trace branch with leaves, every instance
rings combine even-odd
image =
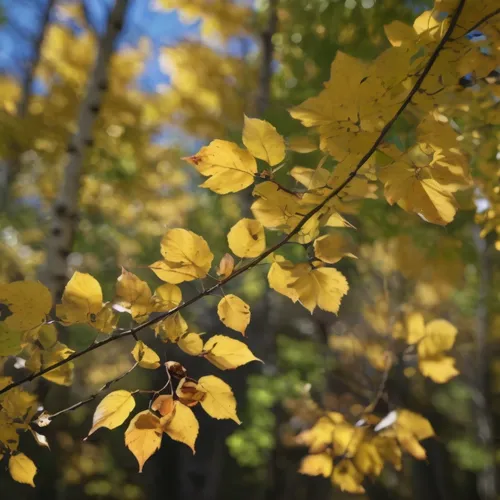
[[[0,355],[27,355],[26,367],[32,373],[19,381],[3,380],[0,402],[24,392],[21,386],[42,377],[61,381],[75,360],[114,341],[130,337],[136,339],[134,368],[158,369],[160,357],[137,336],[151,326],[160,340],[175,344],[185,353],[208,361],[221,370],[234,369],[257,359],[243,341],[217,334],[206,340],[191,330],[181,314],[188,307],[209,296],[269,258],[269,287],[312,312],[317,308],[337,314],[349,287],[346,277],[333,266],[344,257],[352,257],[340,233],[320,231],[329,226],[335,229],[352,227],[341,214],[350,206],[373,196],[376,181],[382,185],[386,200],[432,224],[445,225],[453,220],[458,207],[453,194],[469,185],[466,156],[457,148],[458,134],[435,110],[456,91],[455,83],[472,67],[470,52],[481,50],[465,37],[451,38],[457,30],[472,30],[480,18],[490,23],[494,16],[478,16],[472,3],[462,0],[455,2],[437,2],[434,10],[420,15],[413,27],[392,24],[385,27],[391,46],[369,64],[339,52],[332,63],[331,78],[322,92],[289,111],[293,117],[319,134],[322,159],[315,169],[293,167],[288,174],[304,188],[297,192],[276,182],[277,169],[286,168],[287,149],[293,150],[272,124],[259,119],[245,117],[242,141],[245,147],[223,140],[214,141],[186,159],[207,180],[200,186],[221,195],[241,191],[259,181],[253,189],[252,219],[240,219],[227,234],[229,250],[244,262],[235,266],[235,258],[228,252],[219,260],[217,281],[185,301],[179,285],[209,277],[215,257],[204,237],[182,228],[168,229],[161,241],[162,259],[148,266],[164,283],[153,292],[147,283],[125,269],[117,280],[114,299],[104,303],[100,283],[89,274],[75,273],[65,288],[52,320],[67,326],[83,324],[110,336],[75,353],[59,342],[53,326],[46,323],[53,306],[49,290],[37,282],[17,282],[0,287],[0,299],[11,312],[1,326]],[[400,408],[388,419],[370,415],[371,429],[357,429],[341,415],[328,413],[303,438],[311,451],[303,464],[302,473],[330,476],[335,484],[357,494],[365,477],[379,475],[386,461],[400,467],[402,449],[422,460],[426,455],[419,441],[435,434],[427,419]],[[194,379],[176,362],[167,366],[167,382],[160,393],[154,391],[149,407],[133,416],[125,435],[125,442],[138,460],[141,471],[146,460],[159,448],[163,432],[194,449],[199,424],[191,408],[200,405],[212,418],[239,421],[233,390],[217,376]],[[457,375],[454,358],[448,355],[458,330],[446,320],[425,321],[421,313],[411,313],[404,328],[389,333],[406,342],[417,354],[420,373],[441,384]],[[113,429],[124,423],[135,407],[135,392],[119,390],[109,394],[98,404],[90,434],[102,427]],[[232,293],[219,300],[217,312],[222,324],[244,336],[251,317],[250,306]],[[405,148],[390,137],[395,123],[411,105],[417,145]],[[294,263],[277,252],[290,241],[307,247],[307,258]],[[83,401],[51,415],[49,419],[91,402],[120,376]],[[116,327],[122,313],[130,314],[137,325],[125,331]],[[278,242],[266,248],[266,230],[284,234]],[[376,400],[381,398],[391,364],[387,362]],[[3,446],[12,457],[17,457],[17,442]],[[36,417],[31,405],[26,411],[25,427]],[[309,147],[295,150],[301,154],[318,149]]]

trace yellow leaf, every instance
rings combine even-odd
[[[241,299],[233,294],[229,294],[222,298],[218,305],[217,311],[220,319],[225,326],[239,332],[244,336],[247,327],[250,322],[251,316],[250,307]]]
[[[409,313],[406,319],[407,337],[407,343],[411,345],[416,344],[425,336],[425,325],[423,315],[420,313]]]
[[[146,319],[151,309],[151,291],[147,283],[141,280],[134,274],[122,268],[122,275],[117,279],[116,290],[116,295],[115,302],[129,309],[133,318],[139,321]]]
[[[237,222],[230,230],[227,237],[229,246],[232,252],[236,255],[243,258],[253,258],[258,256],[266,249],[266,243],[264,229],[262,225],[258,220],[245,218]]]
[[[416,458],[422,460],[426,458],[426,452],[419,442],[420,441],[434,436],[434,431],[431,425],[427,419],[420,415],[407,410],[398,410],[397,419],[395,424],[396,436],[398,440],[405,449]]]
[[[74,351],[58,341],[53,346],[41,352],[42,363],[39,369],[48,367],[58,362],[68,358]],[[69,362],[55,369],[50,371],[43,375],[43,378],[59,385],[69,386],[73,383],[74,362]]]
[[[317,454],[306,455],[302,460],[299,470],[300,473],[312,476],[316,476],[321,475],[325,477],[330,477],[333,471],[333,461],[331,456],[327,453],[321,453]]]
[[[185,352],[190,355],[195,356],[200,355],[203,349],[203,342],[199,334],[195,333],[188,333],[182,337],[178,340],[177,345]]]
[[[7,307],[11,314],[6,316],[2,322],[4,327],[11,332],[27,332],[39,326],[44,323],[47,315],[50,311],[52,304],[51,294],[47,288],[39,282],[29,281],[19,281],[7,284],[0,285],[0,303]]]
[[[10,329],[6,326],[6,321],[2,321],[0,324],[0,356],[7,356],[14,355],[18,353],[22,350],[22,340],[23,336],[21,332]]]
[[[365,475],[372,475],[376,476],[380,475],[384,466],[384,461],[375,445],[371,442],[362,442],[357,449],[353,459],[353,463],[358,471]]]
[[[200,378],[198,382],[200,389],[206,393],[204,397],[200,402],[203,408],[212,418],[219,419],[230,419],[239,424],[241,423],[236,412],[236,401],[230,386],[220,379],[211,375]]]
[[[313,139],[312,137],[306,136],[295,136],[288,139],[288,145],[291,150],[298,153],[309,153],[314,151],[318,149],[317,139]]]
[[[155,326],[155,331],[160,338],[164,342],[169,342],[167,341],[177,342],[181,336],[188,332],[188,326],[186,322],[182,316],[180,312],[176,312],[160,322]]]
[[[222,258],[217,269],[217,275],[224,279],[231,275],[234,269],[235,264],[234,259],[228,252]]]
[[[132,355],[135,360],[142,368],[151,369],[157,369],[160,365],[160,359],[156,352],[141,341],[137,341],[132,351]]]
[[[285,229],[289,230],[297,225],[301,218],[301,211],[300,200],[297,196],[282,190],[273,182],[267,181],[257,185],[253,191],[253,195],[259,198],[251,205],[251,210],[255,218],[266,228]]]
[[[428,323],[425,328],[425,335],[418,344],[418,351],[419,359],[433,357],[442,354],[443,352],[452,348],[456,339],[457,329],[452,324],[445,320],[441,319],[437,319]]]
[[[193,453],[195,453],[195,444],[199,431],[199,424],[192,410],[188,407],[177,401],[176,400],[175,404],[173,417],[163,426],[163,431],[176,441],[184,443],[192,449]]]
[[[182,294],[181,290],[178,286],[171,284],[167,283],[162,285],[156,289],[152,299],[154,306],[154,310],[160,312],[167,311],[177,306],[181,303],[182,299]]]
[[[361,494],[365,491],[362,485],[363,477],[362,473],[357,470],[352,461],[348,459],[343,459],[340,464],[334,467],[332,477],[332,483],[338,486],[343,491],[355,494]]]
[[[203,175],[210,178],[200,186],[209,189],[219,194],[225,194],[239,191],[251,185],[254,181],[254,176],[257,171],[257,165],[254,157],[247,151],[238,147],[237,145],[231,142],[220,140],[214,140],[209,145],[204,147],[196,154],[185,159],[190,163]]]
[[[117,314],[114,310],[111,303],[105,303],[102,308],[95,317],[91,317],[90,324],[95,328],[101,332],[108,334],[112,333],[115,329],[118,323],[119,318]]]
[[[216,335],[207,341],[204,346],[204,357],[221,370],[233,369],[246,364],[252,361],[262,361],[255,357],[246,344],[237,340],[221,335]]]
[[[282,162],[285,157],[285,143],[283,137],[277,132],[276,128],[266,121],[255,118],[249,118],[244,115],[243,143],[252,155],[267,162],[270,166],[274,166]]]
[[[303,274],[297,279],[291,285],[298,295],[299,300],[305,308],[312,313],[316,307],[337,314],[340,306],[341,299],[348,291],[349,287],[346,279],[337,269],[321,267]]]
[[[65,324],[86,323],[91,325],[95,322],[97,314],[101,311],[103,301],[103,297],[101,287],[97,280],[90,275],[85,273],[75,272],[65,288],[62,299],[62,303],[57,305],[56,312],[58,317],[60,317]]]
[[[341,260],[344,257],[356,258],[357,257],[348,251],[349,244],[343,236],[339,233],[335,233],[315,238],[314,245],[315,256],[322,261],[330,264],[334,264]]]
[[[36,466],[32,460],[22,453],[10,456],[9,463],[9,471],[11,476],[15,481],[35,487],[34,481],[34,477],[37,472]]]
[[[151,410],[157,411],[164,417],[169,417],[173,414],[174,408],[175,403],[172,395],[159,395],[153,402],[151,406]]]
[[[419,371],[425,376],[430,378],[437,383],[446,383],[452,378],[458,375],[459,373],[455,366],[455,359],[452,357],[443,355],[430,358],[419,359]]]
[[[160,448],[162,435],[162,431],[160,419],[148,410],[146,410],[137,414],[131,421],[125,433],[125,444],[134,455],[139,463],[139,471],[141,473],[145,462]]]
[[[135,406],[135,401],[133,396],[129,391],[123,390],[118,390],[109,394],[100,402],[95,411],[93,418],[93,425],[88,435],[89,436],[101,427],[105,427],[109,429],[113,429],[121,425],[127,418]]]
[[[288,297],[294,302],[298,301],[299,296],[296,290],[291,285],[295,282],[296,278],[294,275],[294,266],[291,262],[284,259],[280,256],[276,256],[274,261],[269,270],[268,277],[269,286],[279,293]]]
[[[177,228],[168,231],[164,236],[161,243],[161,250],[164,260],[154,263],[150,267],[157,275],[159,278],[172,284],[176,284],[205,277],[210,269],[213,258],[213,256],[205,240],[200,236],[188,230]]]

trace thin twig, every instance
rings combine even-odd
[[[51,421],[55,418],[70,411],[73,411],[90,402],[97,398],[103,391],[107,390],[110,386],[119,381],[129,374],[139,365],[137,361],[130,369],[116,378],[107,382],[96,392],[87,398],[76,403],[71,406],[50,415],[42,414]]]
[[[305,226],[307,222],[319,212],[348,185],[377,149],[395,122],[411,102],[413,97],[417,93],[426,77],[432,68],[444,45],[448,41],[467,0],[461,0],[452,18],[448,29],[430,57],[425,67],[406,98],[394,115],[383,128],[378,137],[369,150],[360,160],[357,165],[342,183],[335,189],[319,204],[308,212],[292,230],[277,243],[226,278],[183,303],[168,311],[160,314],[133,328],[94,344],[83,350],[74,353],[67,358],[30,375],[16,382],[9,384],[0,390],[0,395],[5,393],[23,384],[34,380],[55,369],[111,342],[132,336],[140,331],[161,321],[182,310],[203,298],[211,294],[237,277],[254,267],[289,241]]]
[[[500,14],[500,8],[497,8],[496,10],[487,15],[482,18],[464,33],[459,37],[457,38],[450,39],[450,41],[455,41],[459,38],[465,36],[475,30],[484,23],[488,21],[492,18],[499,14]]]

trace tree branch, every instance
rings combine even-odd
[[[110,337],[83,350],[72,354],[67,358],[30,375],[19,381],[11,383],[0,390],[0,395],[25,383],[32,381],[57,368],[109,343],[135,335],[142,330],[163,320],[208,296],[234,279],[257,265],[274,252],[280,248],[297,234],[311,218],[319,212],[348,185],[380,145],[392,126],[410,103],[413,97],[417,92],[437,59],[441,50],[449,39],[456,25],[465,4],[466,0],[461,0],[453,16],[449,26],[408,95],[394,115],[382,129],[377,139],[366,154],[362,157],[355,168],[339,186],[335,189],[319,204],[308,212],[292,230],[275,245],[267,249],[261,254],[226,278],[193,297],[187,301],[166,312],[162,313],[135,327]]]

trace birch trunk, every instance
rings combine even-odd
[[[87,148],[91,147],[93,142],[92,133],[93,126],[99,113],[103,95],[107,88],[107,76],[108,68],[116,40],[123,26],[129,0],[116,0],[109,17],[105,33],[100,39],[98,53],[93,71],[88,84],[87,92],[81,104],[77,124],[76,131],[70,141],[67,150],[67,163],[64,171],[62,185],[52,211],[52,222],[46,246],[47,250],[47,255],[45,268],[42,272],[43,281],[51,291],[55,301],[59,301],[68,277],[68,257],[72,249],[78,221],[78,206],[84,156]]]
[[[17,111],[17,116],[20,121],[24,120],[28,112],[32,91],[32,87],[36,69],[40,61],[43,43],[49,26],[50,15],[57,0],[48,0],[45,10],[42,14],[41,27],[37,37],[34,42],[34,53],[25,74],[21,87],[21,93]],[[5,160],[0,167],[0,211],[4,211],[8,208],[9,200],[9,191],[17,172],[19,168],[21,151],[19,151],[18,145],[14,144],[14,149],[12,158]]]
[[[478,301],[476,315],[476,389],[473,395],[473,401],[475,405],[475,410],[478,442],[483,446],[491,457],[491,463],[478,473],[478,492],[481,500],[497,500],[498,494],[495,461],[495,440],[492,410],[491,405],[491,388],[490,380],[491,358],[489,343],[489,311],[491,288],[493,271],[491,259],[491,250],[488,237],[484,240],[480,235],[480,229],[477,225],[473,227],[473,238],[476,249],[479,280]]]

